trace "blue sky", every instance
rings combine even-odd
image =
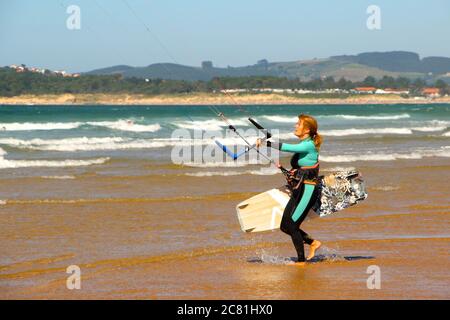
[[[270,61],[288,61],[343,54],[354,54],[367,51],[380,51],[403,50],[418,52],[421,56],[450,56],[450,0],[370,0],[319,0],[315,1],[287,0],[272,1],[260,0],[91,0],[0,0],[0,66],[24,63],[30,66],[38,66],[74,72],[121,64],[143,66],[159,62],[175,62],[198,66],[204,60],[212,60],[215,66],[237,66],[253,64],[264,57]],[[67,15],[66,8],[70,5],[78,5],[81,10],[81,30],[69,30],[66,26]],[[366,26],[366,21],[369,16],[366,12],[368,5],[378,5],[381,11],[381,30],[369,30]],[[150,30],[151,34],[128,8],[126,2]]]

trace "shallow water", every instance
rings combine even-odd
[[[90,151],[89,157],[110,157],[106,163],[82,166],[58,167],[44,166],[0,169],[0,298],[75,299],[79,298],[160,299],[395,299],[446,299],[450,297],[448,276],[450,233],[450,188],[446,182],[450,169],[449,157],[431,157],[383,161],[321,162],[322,172],[354,167],[361,171],[367,183],[369,198],[363,202],[334,215],[305,222],[301,228],[323,243],[313,262],[303,267],[286,266],[295,254],[291,240],[279,231],[251,234],[242,233],[236,216],[235,204],[253,195],[284,183],[282,176],[270,168],[263,172],[255,165],[236,167],[198,167],[173,165],[163,152],[154,157],[145,158],[159,150],[134,149],[126,151]],[[61,161],[78,157],[78,152],[31,150],[0,143],[4,159]],[[382,151],[397,143],[415,144],[414,139],[442,144],[438,148],[449,146],[445,138],[418,138],[414,137],[360,137],[356,141]],[[66,268],[70,265],[80,266],[82,274],[82,290],[68,290]],[[368,266],[379,266],[381,273],[381,290],[367,289]],[[409,114],[388,121],[411,121],[414,117],[409,110],[391,108],[394,115]],[[18,119],[11,115],[5,121],[30,122],[28,113],[24,112]],[[83,113],[84,121],[99,121],[99,111],[95,111],[97,119]],[[385,116],[390,112],[385,109],[371,113]],[[170,110],[159,117],[171,117],[176,111]],[[20,132],[23,137],[35,135],[35,132]],[[59,138],[56,134],[52,138],[65,139],[66,128]],[[2,138],[19,132],[6,131]],[[352,108],[337,114],[349,114]],[[332,142],[338,140],[326,140],[324,147]],[[134,113],[145,109],[132,108]],[[351,147],[351,138],[344,143]]]

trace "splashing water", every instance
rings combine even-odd
[[[298,260],[294,257],[290,257],[275,255],[270,253],[263,249],[256,251],[257,256],[253,258],[247,259],[248,262],[269,264],[278,265],[283,265],[291,263]],[[329,248],[322,245],[318,250],[319,255],[316,253],[315,257],[310,260],[311,263],[320,262],[336,262],[347,261],[346,257],[340,254],[337,249]]]
[[[335,262],[346,261],[345,257],[338,252],[338,250],[331,248],[330,248],[323,245],[318,249],[319,254],[316,254],[314,258],[310,261],[313,262]]]

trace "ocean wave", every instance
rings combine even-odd
[[[86,151],[118,150],[133,149],[147,149],[173,147],[203,146],[208,145],[216,146],[214,138],[196,139],[170,138],[142,139],[137,139],[117,137],[79,137],[77,138],[53,139],[34,139],[26,140],[11,138],[0,138],[0,144],[23,149],[49,151],[61,151],[65,152]],[[229,137],[225,138],[218,138],[218,141],[232,149],[233,146],[236,146],[236,150],[240,150],[246,143],[238,137]],[[256,141],[256,137],[249,137],[247,141],[252,144]]]
[[[450,125],[450,121],[442,120],[430,120],[426,122],[426,123],[432,126],[443,127],[449,127]]]
[[[213,119],[207,120],[199,120],[187,121],[175,122],[174,125],[180,128],[185,129],[197,130],[216,131],[221,131],[224,127],[228,127],[228,125],[225,121]],[[230,119],[229,122],[235,126],[248,126],[251,124],[243,119]]]
[[[410,128],[415,131],[426,132],[435,132],[442,131],[447,129],[447,127],[443,126],[439,127],[416,127]]]
[[[21,123],[0,123],[0,131],[23,131],[46,130],[64,130],[75,129],[85,125],[94,126],[106,127],[111,129],[123,131],[142,132],[155,132],[161,129],[161,127],[158,123],[154,124],[145,125],[141,124],[137,124],[128,120],[123,120],[121,119],[116,121],[109,121],[87,122],[64,122],[60,123],[56,122],[36,123],[27,122]]]
[[[450,131],[448,132],[446,132],[442,134],[442,136],[449,137],[450,137]]]
[[[298,139],[294,134],[293,132],[282,132],[277,135],[275,134],[274,133],[273,138],[276,142],[276,140],[285,140]]]
[[[333,136],[340,137],[356,135],[409,135],[414,134],[414,131],[421,132],[436,132],[443,131],[448,128],[444,126],[424,126],[422,127],[414,127],[406,128],[408,127],[398,128],[367,128],[363,129],[353,128],[346,129],[326,130],[319,130],[319,133],[325,136]],[[275,139],[292,139],[296,138],[294,133],[281,133],[277,136],[273,135]]]
[[[392,115],[381,115],[383,114],[377,115],[367,116],[347,115],[341,115],[329,116],[339,118],[350,120],[394,120],[410,118],[410,115],[406,113],[402,113],[404,114]]]
[[[0,169],[22,168],[35,167],[63,167],[86,166],[98,164],[102,164],[108,161],[111,158],[102,158],[83,160],[61,160],[63,161],[57,160],[7,160],[0,157]]]
[[[0,139],[0,144],[3,144],[22,149],[56,151],[80,151],[103,150],[109,150],[120,149],[120,144],[127,140],[127,139],[116,137],[94,138],[82,137],[77,138],[55,139],[36,139],[24,140],[12,138],[6,138]]]
[[[120,120],[116,121],[111,121],[89,122],[85,123],[92,126],[97,126],[104,127],[116,130],[124,131],[137,132],[155,132],[161,129],[161,125],[157,123],[155,124],[151,124],[147,125],[137,124],[128,120]]]
[[[20,160],[14,160],[4,159],[4,156],[7,154],[4,150],[0,148],[0,169],[24,168],[33,167],[64,167],[83,166],[87,166],[97,164],[102,164],[108,161],[111,158],[102,158],[82,160]]]
[[[319,131],[322,135],[327,136],[344,136],[357,135],[378,134],[400,134],[407,135],[413,133],[411,128],[371,128],[363,129],[352,128],[348,129],[326,130]]]
[[[265,115],[260,118],[263,118],[273,122],[288,123],[296,123],[298,120],[298,116],[283,116],[269,115]]]
[[[419,150],[409,153],[404,154],[398,153],[373,154],[373,153],[368,154],[354,155],[343,155],[327,156],[321,155],[319,160],[323,162],[340,163],[362,161],[387,161],[415,159],[420,159],[428,157],[450,157],[450,151],[442,147],[441,150]]]
[[[19,123],[0,123],[0,131],[22,131],[45,130],[59,130],[64,129],[62,130],[73,129],[78,127],[83,124],[80,122],[75,122],[59,123],[55,122],[39,123],[28,123],[30,122]]]
[[[317,115],[316,118],[333,118],[349,120],[391,120],[406,119],[411,117],[408,113],[402,113],[404,114],[388,115],[384,114],[364,116],[354,115],[341,114],[335,115]],[[261,117],[273,122],[286,123],[294,123],[298,121],[298,116],[287,116],[269,115],[265,115]]]

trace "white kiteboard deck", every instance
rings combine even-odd
[[[324,217],[353,205],[367,198],[364,182],[360,174],[356,171],[339,171],[320,178],[318,187],[320,194],[314,206],[312,212],[307,215],[306,220],[317,217]],[[246,232],[258,232],[271,230],[279,228],[284,210],[290,198],[289,191],[285,186],[278,188],[272,189],[254,196],[238,204],[236,207],[238,219],[242,230]]]

